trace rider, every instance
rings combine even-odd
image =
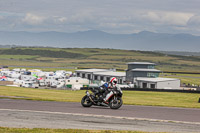
[[[116,77],[112,77],[109,83],[110,83],[110,84],[109,88],[113,88],[116,87],[117,81]]]
[[[104,93],[107,95],[105,95],[103,100],[105,101],[103,102],[107,102],[107,101],[112,94],[112,91],[109,90],[112,89],[115,87],[116,87],[117,81],[116,77],[112,77],[110,81],[107,83],[103,84],[103,89],[104,87],[105,91]]]

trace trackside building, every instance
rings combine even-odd
[[[105,69],[85,69],[81,70],[76,70],[75,73],[77,77],[86,78],[89,80],[94,80],[94,73],[99,72],[108,72],[111,70]]]
[[[85,69],[81,70],[76,70],[75,73],[77,77],[86,78],[90,80],[91,81],[102,81],[106,82],[110,81],[111,76],[112,77],[116,77],[118,79],[118,83],[122,84],[123,83],[124,83],[126,79],[126,75],[125,72],[115,72],[117,71],[110,69],[112,70],[106,69]]]
[[[136,78],[138,77],[155,78],[159,77],[159,73],[162,71],[155,69],[155,65],[154,63],[144,62],[131,62],[126,64],[128,64],[128,69],[126,71],[126,81],[129,82],[134,83]]]
[[[136,78],[136,82],[135,82],[137,87],[140,88],[146,88],[157,89],[155,88],[160,89],[180,89],[180,81],[179,79],[169,78],[147,78],[141,77],[139,78],[140,77]]]
[[[159,77],[159,74],[162,72],[159,70],[155,69],[155,63],[145,62],[129,62],[128,64],[127,62],[128,68],[126,71],[127,72],[117,72],[113,70],[105,69],[90,69],[76,70],[75,72],[77,77],[86,78],[90,80],[91,82],[89,83],[95,83],[95,81],[99,82],[102,81],[106,82],[110,81],[111,76],[112,77],[116,77],[118,79],[118,83],[121,84],[134,84],[135,87],[140,88],[162,89],[180,89],[180,81],[179,79],[169,78],[163,78]]]
[[[126,73],[124,72],[118,72],[111,71],[107,72],[98,72],[94,73],[94,80],[99,80],[106,81],[106,82],[110,81],[111,76],[112,77],[116,77],[118,81],[119,84],[123,84],[126,80]]]
[[[126,71],[126,81],[132,83],[138,88],[143,88],[160,89],[180,89],[180,81],[179,79],[169,78],[160,78],[159,75],[162,72],[159,70],[155,69],[155,63],[145,62],[129,62],[131,63],[127,63],[128,67],[128,68]]]

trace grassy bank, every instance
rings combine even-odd
[[[144,61],[153,62],[157,64],[157,68],[163,71],[171,71],[196,72],[200,72],[200,57],[193,56],[189,57],[183,56],[176,56],[163,54],[155,52],[145,51],[128,50],[108,49],[86,48],[66,48],[62,49],[58,48],[18,48],[4,49],[0,48],[0,59],[1,65],[16,66],[33,66],[31,67],[37,66],[46,67],[50,66],[55,67],[70,67],[93,68],[110,68],[123,69],[121,70],[127,69],[126,63],[135,61],[139,62]]]
[[[123,91],[123,98],[124,104],[133,105],[137,105],[158,106],[178,107],[191,108],[200,108],[200,103],[198,103],[198,100],[200,96],[200,94],[183,93],[167,92],[152,92],[132,91]],[[59,90],[36,89],[28,88],[24,88],[10,87],[0,86],[0,97],[5,96],[17,96],[17,98],[23,99],[34,100],[50,101],[69,102],[80,102],[81,98],[85,95],[85,91],[81,91]],[[15,98],[15,97],[11,97],[11,98]]]
[[[151,133],[149,132],[133,131],[120,131],[104,130],[90,130],[74,129],[53,129],[37,128],[30,129],[26,128],[10,128],[0,127],[0,132],[3,133]],[[157,133],[155,132],[150,132],[153,133]]]

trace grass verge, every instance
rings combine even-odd
[[[35,128],[31,129],[27,128],[12,128],[0,127],[0,132],[3,133],[151,133],[149,132],[133,131],[120,131],[104,130],[90,130],[74,129],[53,129],[39,128]],[[157,133],[155,132],[150,132],[153,133]]]
[[[177,107],[192,108],[200,108],[200,103],[198,103],[199,98],[200,94],[187,93],[167,92],[154,92],[134,91],[123,91],[123,98],[124,104],[132,105],[136,105],[157,106]],[[42,89],[22,88],[14,87],[0,86],[0,97],[4,98],[5,97],[15,98],[20,99],[34,100],[49,101],[70,102],[80,102],[82,97],[86,94],[84,90],[77,91],[65,90],[54,90]],[[17,97],[12,97],[15,96]]]

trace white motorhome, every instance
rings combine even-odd
[[[58,83],[56,87],[57,88],[65,88],[65,81],[61,79],[58,81]]]
[[[57,88],[55,87],[59,84],[58,81],[59,78],[56,76],[46,76],[45,83],[47,86]]]
[[[23,87],[30,88],[32,83],[34,82],[27,81],[23,81],[21,87]]]
[[[15,73],[20,73],[21,71],[21,69],[19,68],[15,68],[11,71],[17,72]]]
[[[9,75],[9,77],[15,79],[19,79],[21,75],[20,73],[12,71]]]
[[[7,76],[5,77],[10,76],[8,75],[12,72],[8,70],[1,70],[1,76]]]
[[[39,84],[35,83],[37,82],[27,81],[23,81],[22,85],[21,86],[21,87],[32,88],[39,88]]]
[[[71,77],[68,79],[66,79],[66,84],[89,84],[89,80],[84,78],[78,77]]]
[[[15,79],[14,83],[13,84],[18,86],[22,86],[22,84],[24,81],[23,80]]]
[[[45,77],[42,77],[42,79],[38,80],[39,86],[46,86],[48,84],[45,84]]]
[[[71,77],[68,79],[66,79],[66,83],[65,83],[68,88],[70,87],[72,90],[80,90],[81,87],[83,87],[83,85],[89,85],[89,80],[84,78],[78,77]]]
[[[36,80],[36,77],[35,77],[31,75],[21,75],[21,80],[28,81],[32,81]]]

